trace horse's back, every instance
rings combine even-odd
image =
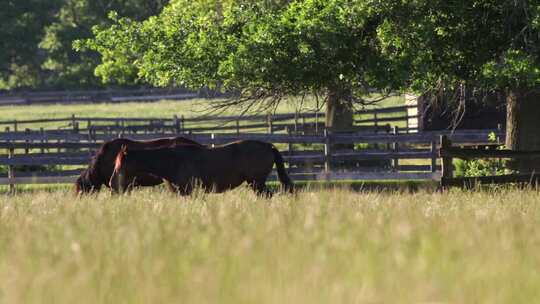
[[[236,187],[247,180],[248,183],[257,182],[264,182],[271,171],[274,163],[274,158],[271,144],[253,140],[242,140],[211,148],[189,147],[181,147],[177,149],[181,165],[179,169],[179,180],[185,181],[187,177],[193,177],[200,180],[205,188],[220,192]]]
[[[271,151],[273,145],[269,143],[261,141],[255,140],[240,140],[218,146],[213,149],[233,150],[239,152],[258,152],[262,153],[264,152]]]
[[[219,146],[212,149],[209,149],[204,152],[211,163],[218,167],[223,168],[228,167],[232,170],[238,170],[244,172],[253,172],[266,171],[273,166],[274,160],[274,155],[272,150],[273,145],[265,142],[254,140],[241,140],[238,141]]]
[[[114,139],[104,144],[104,146],[108,146],[109,149],[114,150],[119,149],[124,145],[131,149],[146,149],[153,148],[168,147],[176,144],[189,143],[191,144],[194,143],[193,141],[179,137],[174,137],[170,138],[161,138],[150,140],[135,140],[124,138],[120,138]]]

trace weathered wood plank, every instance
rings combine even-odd
[[[495,184],[518,183],[522,183],[534,185],[540,184],[540,174],[534,173],[536,174],[518,174],[495,176],[466,177],[442,178],[441,181],[441,186],[445,187],[452,186],[464,187],[468,188],[473,187],[478,184]]]
[[[385,117],[378,117],[376,120],[372,118],[373,119],[363,119],[355,120],[355,123],[365,123],[384,122],[389,122],[404,121],[411,118],[415,118],[417,116],[411,116],[405,115],[405,116]]]
[[[372,172],[362,173],[361,172],[355,173],[335,173],[333,172],[327,173],[322,172],[318,174],[307,174],[303,175],[299,174],[295,175],[291,175],[291,177],[294,181],[311,180],[322,180],[326,181],[337,180],[405,180],[436,180],[440,179],[440,175],[437,173],[396,173],[392,172],[388,173],[376,173]]]
[[[519,158],[540,157],[540,151],[520,151],[508,150],[486,149],[484,150],[468,148],[463,148],[451,147],[453,148],[441,149],[440,152],[440,156],[443,157],[468,158]]]
[[[15,158],[4,159],[0,160],[0,165],[9,165],[13,166],[30,165],[83,165],[88,164],[90,159],[89,157],[79,158],[67,158],[45,157],[13,157]]]
[[[75,176],[68,176],[64,177],[60,176],[54,176],[52,177],[26,177],[4,178],[0,178],[0,185],[21,184],[63,184],[70,183],[68,184],[74,183],[77,177]]]
[[[86,142],[47,142],[43,143],[37,142],[31,142],[27,143],[23,142],[0,142],[0,149],[7,149],[11,148],[18,149],[27,149],[25,148],[32,149],[88,149],[86,148],[94,149],[100,146],[100,143]]]
[[[76,170],[70,170],[52,171],[48,171],[26,172],[17,172],[17,177],[61,177],[78,176],[82,170],[83,169],[74,169]],[[6,178],[9,176],[6,174],[0,174],[0,178]]]
[[[38,153],[20,154],[16,154],[11,157],[15,159],[36,158],[56,158],[60,159],[65,158],[88,158],[94,153],[86,152],[62,152],[60,153],[56,152],[53,152],[49,153]],[[0,154],[0,162],[1,162],[9,158],[9,154]]]

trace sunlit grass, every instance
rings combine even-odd
[[[211,103],[219,102],[219,100],[198,99],[177,101],[165,100],[154,102],[136,102],[114,103],[90,104],[60,104],[40,105],[18,106],[2,106],[1,109],[3,118],[1,120],[17,120],[40,119],[62,118],[71,117],[72,114],[79,117],[128,118],[134,117],[141,118],[167,118],[172,119],[174,115],[181,117],[193,117],[212,114],[208,110]],[[276,113],[288,113],[314,111],[317,107],[317,101],[313,98],[306,98],[302,103],[300,98],[289,98],[277,107]],[[404,101],[403,97],[399,96],[389,98],[374,107],[402,105]],[[239,115],[239,108],[233,108],[215,114],[234,115]],[[43,123],[21,127],[35,128],[44,127]],[[318,107],[322,105],[322,100]]]
[[[177,197],[162,190],[141,190],[127,196],[113,197],[106,193],[79,199],[67,190],[43,191],[0,197],[0,303],[367,303],[532,303],[540,300],[540,234],[536,233],[540,220],[540,199],[537,191],[502,188],[498,190],[466,192],[456,191],[442,194],[424,189],[416,193],[378,192],[355,192],[346,189],[306,190],[296,196],[278,195],[270,200],[258,198],[246,189],[211,195],[199,193],[190,198]]]

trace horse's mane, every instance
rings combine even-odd
[[[89,163],[87,168],[86,171],[87,178],[95,177],[98,175],[100,166],[101,160],[106,152],[109,148],[110,144],[110,142],[106,142],[98,149],[92,157],[90,162]]]
[[[126,148],[127,147],[123,146],[122,147],[115,157],[114,164],[114,171],[116,171],[120,169],[122,165],[122,163],[126,153]]]

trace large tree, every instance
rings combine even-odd
[[[110,10],[115,10],[136,20],[142,20],[159,13],[168,1],[164,0],[15,0],[5,0],[2,4],[0,11],[0,76],[0,89],[33,88],[73,88],[94,87],[100,85],[99,78],[94,76],[94,70],[99,62],[99,55],[92,51],[77,53],[73,50],[72,45],[75,39],[87,38],[92,36],[91,27],[97,25],[106,26],[112,24],[107,16]]]
[[[58,9],[60,1],[24,0],[4,0],[1,5],[0,16],[0,89],[24,86],[29,87],[37,85],[42,77],[41,65],[45,59],[45,54],[39,50],[38,45],[45,33],[44,28],[54,20],[54,13]]]
[[[327,126],[343,130],[351,126],[353,105],[362,101],[361,97],[371,87],[390,88],[395,84],[390,80],[398,75],[380,54],[376,42],[376,31],[379,19],[363,1],[345,0],[311,0],[297,1],[261,0],[257,1],[227,0],[203,1],[173,0],[159,16],[142,22],[137,22],[124,18],[117,19],[112,27],[95,29],[95,38],[78,44],[98,51],[102,56],[102,63],[95,71],[105,81],[124,81],[142,80],[158,85],[181,85],[196,89],[206,87],[237,93],[237,97],[223,102],[219,106],[240,105],[244,111],[252,109],[270,109],[290,96],[301,96],[311,94],[324,97],[327,105]],[[381,75],[385,75],[385,82],[379,82]]]
[[[540,150],[540,6],[537,0],[498,1],[494,0],[405,0],[401,1],[372,1],[373,6],[377,8],[384,19],[378,30],[379,37],[385,53],[410,71],[409,80],[404,86],[420,92],[444,89],[463,88],[483,88],[505,92],[507,97],[507,132],[506,143],[509,148],[517,150]],[[518,168],[523,171],[540,170],[540,160],[519,162]]]
[[[143,20],[159,13],[168,1],[162,0],[61,0],[62,4],[57,12],[54,21],[47,25],[44,36],[39,45],[46,55],[46,59],[41,66],[48,74],[45,85],[49,87],[68,88],[74,88],[95,87],[100,85],[99,78],[95,77],[94,70],[99,63],[99,54],[91,51],[76,53],[72,46],[74,40],[87,38],[92,36],[92,26],[107,26],[111,24],[107,14],[111,11],[116,11],[135,20]]]

